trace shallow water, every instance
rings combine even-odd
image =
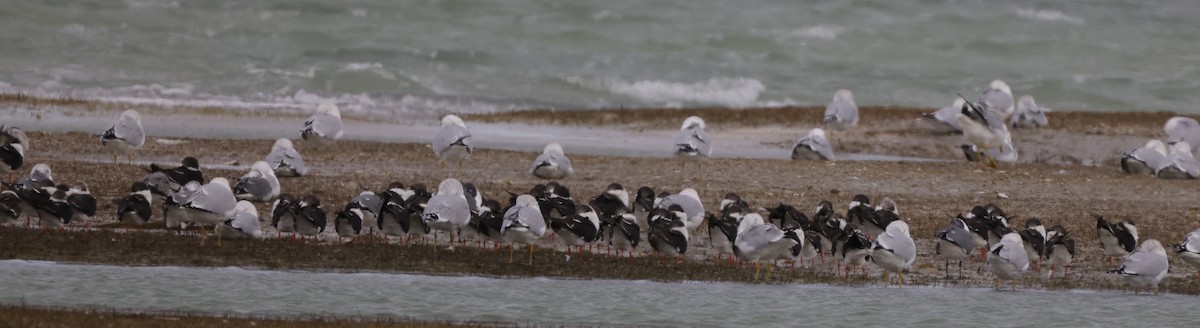
[[[1035,291],[997,292],[987,289],[925,288],[887,289],[789,285],[772,286],[698,282],[670,283],[639,281],[529,279],[506,279],[371,273],[320,273],[297,271],[265,271],[230,268],[131,267],[8,260],[0,262],[0,302],[55,306],[93,305],[120,308],[268,314],[322,314],[407,317],[435,320],[469,320],[540,323],[684,326],[859,326],[863,325],[936,326],[1189,326],[1200,320],[1194,310],[1195,298],[1181,295],[1152,296],[1085,291]]]
[[[1200,33],[1200,7],[1189,0],[1014,1],[1010,2],[898,0],[805,2],[766,0],[743,1],[671,0],[648,2],[513,0],[474,1],[286,0],[201,2],[166,0],[55,2],[17,0],[0,7],[0,91],[101,98],[116,101],[308,110],[322,99],[335,98],[348,116],[385,117],[392,121],[447,112],[491,112],[535,107],[752,106],[827,104],[836,88],[853,89],[859,104],[937,107],[949,104],[955,92],[976,93],[995,77],[1007,80],[1017,94],[1035,95],[1045,107],[1084,111],[1170,110],[1196,114],[1200,96],[1200,68],[1194,46]]]

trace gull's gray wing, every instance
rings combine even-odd
[[[882,247],[890,250],[897,255],[905,259],[915,259],[916,253],[916,249],[915,244],[911,237],[900,234],[893,234],[890,232],[884,232],[878,237],[877,242]]]
[[[439,156],[454,144],[462,144],[467,148],[469,153],[473,148],[471,141],[471,134],[466,128],[455,124],[446,124],[436,134],[432,143],[435,153]]]
[[[139,147],[144,144],[145,137],[144,130],[138,118],[132,115],[122,115],[117,124],[113,126],[114,132],[117,137],[125,141],[132,146]]]
[[[956,116],[961,110],[961,106],[957,107],[953,106],[942,107],[932,115],[937,121],[942,122],[948,125],[957,131],[963,131],[957,120]]]
[[[1028,258],[1028,254],[1019,240],[1015,243],[1008,243],[1004,242],[998,243],[992,248],[993,252],[997,246],[1001,248],[998,256],[1014,264],[1019,268],[1027,268],[1029,259]]]
[[[238,180],[232,187],[235,195],[250,195],[256,198],[263,199],[272,192],[272,187],[268,179],[260,176],[245,176]]]
[[[1167,157],[1163,154],[1155,150],[1148,147],[1143,146],[1133,150],[1129,154],[1129,156],[1143,162],[1149,167],[1157,170],[1170,164],[1167,160]]]
[[[248,212],[238,211],[233,216],[230,225],[235,229],[252,236],[256,235],[254,231],[261,231],[261,224],[256,214]],[[261,236],[261,232],[257,233]]]
[[[835,160],[834,154],[830,143],[824,136],[811,134],[803,138],[799,139],[793,147],[804,146],[814,151],[826,160]]]
[[[657,206],[659,208],[666,209],[673,205],[679,205],[687,216],[686,220],[691,220],[704,214],[703,204],[694,198],[678,194],[666,196]]]
[[[783,238],[785,233],[777,227],[772,224],[759,224],[747,229],[735,237],[735,245],[744,252],[751,252],[762,248],[772,242]]]
[[[1014,100],[1012,95],[997,89],[988,88],[980,97],[979,100],[980,105],[987,109],[1003,111],[1013,106],[1014,106]]]
[[[527,206],[515,206],[506,211],[501,229],[501,233],[513,226],[526,226],[531,231],[538,235],[544,234],[545,230],[545,221],[539,208]]]
[[[552,153],[543,153],[536,158],[530,170],[531,173],[538,168],[543,163],[550,163],[556,165],[561,170],[568,173],[573,173],[573,170],[571,162],[565,155]]]
[[[1123,274],[1132,275],[1156,276],[1164,271],[1168,270],[1168,261],[1165,255],[1149,252],[1137,251],[1128,255],[1125,259],[1121,267],[1118,271]]]
[[[383,203],[382,199],[375,193],[360,193],[359,195],[354,197],[351,201],[361,204],[365,208],[375,214],[380,214],[382,209]]]
[[[423,217],[432,214],[436,214],[439,220],[443,220],[459,226],[464,226],[469,222],[471,214],[466,199],[460,195],[445,194],[434,196],[428,200],[423,212]]]
[[[824,115],[826,123],[832,120],[848,123],[854,122],[858,120],[859,113],[857,105],[851,100],[839,98],[835,97],[833,101],[827,105]]]
[[[973,242],[973,237],[970,231],[962,227],[958,226],[952,225],[939,232],[939,238],[943,238],[954,244],[964,250],[964,252],[969,252],[974,247]]]
[[[197,193],[193,195],[188,203],[190,207],[204,210],[209,212],[226,216],[231,215],[236,206],[237,201],[235,196],[230,189],[224,186],[212,183],[210,183],[200,187]]]
[[[710,137],[701,127],[691,127],[691,128],[680,130],[677,134],[674,140],[675,145],[678,147],[686,146],[696,150],[701,156],[708,157],[711,153]]]

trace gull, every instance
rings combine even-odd
[[[139,149],[144,145],[145,139],[145,133],[141,123],[139,113],[135,110],[130,109],[123,112],[118,121],[114,125],[104,132],[101,138],[101,145],[113,152],[113,162],[117,162],[117,154],[127,155],[130,164],[132,164],[132,153]]]
[[[563,179],[570,176],[574,173],[570,159],[565,154],[561,145],[557,143],[550,143],[545,146],[543,153],[536,158],[530,170],[530,174],[537,178],[548,179]]]
[[[1127,282],[1137,291],[1151,289],[1157,296],[1159,283],[1167,275],[1169,267],[1166,251],[1158,240],[1150,239],[1143,242],[1138,250],[1126,256],[1120,268],[1109,273],[1117,273],[1125,277]]]
[[[34,166],[28,175],[22,178],[14,185],[9,185],[9,188],[15,191],[22,201],[20,204],[22,213],[32,216],[36,215],[37,210],[33,204],[47,202],[55,189],[51,168],[46,163],[39,163]]]
[[[0,173],[4,173],[8,175],[8,182],[13,182],[12,173],[18,173],[25,161],[26,153],[29,147],[29,141],[23,131],[16,127],[4,126],[0,125]]]
[[[1169,119],[1164,126],[1164,131],[1167,136],[1167,140],[1172,141],[1183,141],[1194,147],[1200,146],[1200,122],[1188,117],[1179,116]],[[1191,149],[1194,151],[1197,149]]]
[[[1066,229],[1060,225],[1055,225],[1047,234],[1047,239],[1044,257],[1050,267],[1048,277],[1053,275],[1054,267],[1061,267],[1064,271],[1064,275],[1069,271],[1068,267],[1075,255],[1075,242],[1067,233]]]
[[[996,275],[995,282],[996,291],[1000,289],[1000,280],[1012,280],[1014,290],[1016,282],[1029,267],[1029,259],[1028,254],[1023,248],[1021,238],[1017,233],[1008,233],[1003,236],[1000,241],[991,247],[987,259],[987,264],[991,272]]]
[[[1158,177],[1164,179],[1194,179],[1200,176],[1200,166],[1197,162],[1191,151],[1191,146],[1186,142],[1181,141],[1170,144],[1170,151],[1164,160],[1156,170]]]
[[[183,205],[188,203],[192,197],[198,193],[202,185],[199,181],[191,181],[178,188],[178,191],[174,192],[171,196],[164,199],[163,213],[165,224],[167,229],[183,229],[187,223],[191,221],[188,213]]]
[[[1188,234],[1181,243],[1175,246],[1176,254],[1187,263],[1195,267],[1200,268],[1200,229],[1197,229]],[[1196,277],[1198,282],[1200,282],[1200,271],[1197,271]]]
[[[132,224],[143,224],[147,223],[151,220],[152,212],[152,204],[153,198],[149,187],[145,182],[137,181],[132,184],[128,195],[118,200],[116,216],[119,223]]]
[[[470,156],[473,150],[471,139],[471,134],[462,119],[455,115],[447,115],[441,119],[441,127],[434,137],[432,144],[432,148],[437,156],[440,158],[439,165],[439,171],[448,162],[456,162],[458,171],[462,169],[462,162]]]
[[[960,218],[954,218],[950,220],[949,225],[938,232],[935,244],[935,253],[945,260],[946,276],[949,276],[949,261],[958,261],[959,267],[959,277],[962,277],[962,261],[970,256],[974,249],[974,244],[973,237],[967,226],[966,222]]]
[[[97,203],[96,198],[90,194],[87,184],[82,181],[76,181],[66,192],[66,201],[71,206],[73,215],[72,220],[76,222],[90,222],[91,218],[95,216]]]
[[[1122,170],[1127,174],[1142,175],[1156,175],[1158,168],[1165,166],[1168,151],[1166,145],[1161,141],[1157,139],[1151,139],[1143,146],[1132,150],[1124,155],[1120,162]]]
[[[1099,242],[1110,263],[1113,257],[1123,257],[1134,251],[1138,242],[1138,231],[1136,225],[1132,220],[1126,219],[1122,220],[1115,224],[1112,224],[1105,220],[1103,216],[1092,214],[1097,221],[1097,230]]]
[[[22,215],[22,210],[21,205],[22,201],[15,191],[9,190],[0,191],[0,224],[5,224],[20,219]]]
[[[796,160],[819,160],[832,161],[836,160],[830,143],[826,137],[824,129],[816,128],[811,130],[808,135],[797,140],[792,149],[791,159]]]
[[[501,233],[505,241],[510,242],[510,263],[512,263],[513,244],[517,243],[526,244],[530,252],[529,265],[533,266],[534,243],[544,235],[546,228],[545,221],[538,206],[537,201],[533,196],[526,194],[517,196],[514,205],[504,213],[504,220],[501,229]]]
[[[440,183],[436,195],[429,199],[422,212],[423,223],[436,230],[447,231],[451,234],[451,242],[455,241],[458,236],[458,230],[469,223],[471,216],[470,206],[467,201],[462,183],[452,178],[447,178]]]
[[[212,179],[209,183],[204,185],[182,205],[190,221],[200,226],[206,239],[208,234],[203,231],[205,225],[218,225],[229,219],[234,213],[237,201],[228,182],[225,178],[218,177]],[[218,241],[218,247],[220,247],[220,230],[216,230]]]
[[[292,141],[286,138],[279,138],[273,145],[270,153],[266,156],[266,161],[277,177],[296,177],[303,176],[308,174],[308,170],[300,154],[294,147]]]
[[[994,156],[994,160],[998,162],[1012,163],[1018,161],[1018,154],[1012,143],[1011,135],[1004,140],[1004,143],[997,147],[993,147],[987,150],[989,154],[998,154]],[[987,159],[981,156],[982,153],[976,145],[972,144],[964,144],[960,146],[968,162],[981,162]]]
[[[218,234],[219,238],[230,239],[261,239],[263,234],[257,211],[253,204],[247,201],[240,201],[236,204],[234,212],[230,219],[217,226]]]
[[[283,193],[276,198],[271,207],[271,226],[276,229],[278,239],[283,232],[296,232],[296,227],[298,214],[297,213],[297,201],[293,195],[289,193]]]
[[[1050,109],[1040,107],[1036,104],[1034,98],[1028,94],[1020,98],[1017,104],[1015,111],[1011,120],[1011,126],[1015,128],[1038,128],[1048,126],[1048,119],[1045,113]]]
[[[846,235],[845,241],[841,243],[840,254],[845,266],[845,274],[849,275],[851,268],[857,266],[861,272],[865,274],[865,268],[863,267],[871,253],[871,248],[873,244],[868,236],[860,230],[857,224],[847,224],[843,233]]]
[[[275,172],[266,161],[258,161],[253,164],[250,171],[237,180],[232,189],[238,200],[243,200],[264,202],[271,201],[281,193],[279,181],[275,175]]]
[[[382,205],[377,220],[377,226],[381,233],[387,236],[403,236],[407,234],[411,226],[409,218],[411,214],[406,206],[408,199],[412,198],[416,193],[408,189],[399,181],[395,181],[390,183],[387,189],[381,196]]]
[[[978,100],[978,105],[981,109],[991,111],[999,118],[1001,125],[1008,121],[1015,111],[1014,98],[1010,88],[1004,81],[998,79],[990,82],[989,86],[980,96]],[[960,122],[963,126],[964,132],[967,127]]]
[[[880,266],[884,271],[885,288],[890,282],[889,277],[889,272],[895,272],[899,274],[899,286],[903,287],[904,282],[903,275],[904,271],[910,269],[915,260],[916,254],[915,244],[909,232],[909,226],[902,219],[889,223],[885,232],[879,235],[872,246],[868,260]]]
[[[1004,119],[993,111],[976,105],[970,102],[965,102],[960,113],[955,116],[957,120],[963,129],[964,135],[969,141],[982,150],[992,168],[998,167],[990,152],[990,147],[1001,145],[1010,138],[1008,128],[1004,123]]]
[[[338,107],[332,103],[326,102],[318,106],[315,113],[308,118],[304,123],[304,127],[301,132],[301,138],[306,141],[310,141],[320,148],[330,145],[342,137],[344,133],[342,119]]]
[[[370,227],[369,234],[374,234],[374,230],[378,225],[378,217],[382,211],[383,203],[382,199],[372,191],[364,190],[350,200],[340,213],[346,215],[350,222],[359,222],[355,234],[360,233],[363,227]],[[342,228],[335,224],[335,228],[340,233]]]
[[[686,177],[686,163],[690,161],[698,162],[698,166],[702,168],[700,162],[709,157],[712,151],[711,144],[712,139],[705,131],[705,123],[703,119],[697,116],[692,116],[685,119],[679,131],[674,138],[674,151],[675,157],[681,160],[681,181]]]
[[[655,207],[662,208],[668,208],[673,205],[679,205],[685,214],[682,219],[686,227],[689,231],[693,231],[698,228],[704,219],[704,208],[696,190],[689,188],[685,188],[678,194],[667,196]]]
[[[173,192],[179,190],[181,186],[189,182],[194,181],[198,182],[202,184],[204,179],[198,160],[194,157],[188,156],[181,160],[181,165],[173,168],[167,168],[161,167],[154,163],[150,164],[149,171],[152,174],[160,172],[167,177],[170,184],[170,188]]]
[[[568,249],[569,254],[572,247],[581,247],[600,239],[600,220],[596,212],[590,205],[581,205],[577,207],[577,214],[563,218],[550,220],[550,227]]]
[[[641,236],[641,229],[634,214],[626,213],[621,215],[611,229],[607,229],[609,245],[617,250],[618,256],[620,252],[632,252],[640,242]]]
[[[1026,220],[1025,229],[1018,232],[1022,240],[1024,248],[1028,254],[1028,258],[1035,261],[1034,270],[1038,270],[1040,266],[1040,261],[1044,254],[1044,248],[1048,239],[1047,232],[1044,226],[1038,218],[1030,218]]]
[[[835,94],[832,101],[826,107],[824,114],[824,125],[828,128],[838,131],[844,131],[857,125],[859,121],[859,112],[858,107],[855,103],[852,92],[845,89],[839,89]]]
[[[741,259],[754,262],[755,266],[755,279],[758,279],[759,261],[791,257],[795,256],[792,250],[794,246],[803,245],[805,236],[802,232],[798,234],[795,229],[785,231],[771,224],[755,224],[747,226],[740,226],[733,248],[736,255]],[[762,221],[758,213],[750,213],[745,216],[759,216],[758,221]],[[769,278],[769,270],[764,280]],[[770,271],[771,266],[767,267]]]
[[[686,227],[684,210],[677,204],[664,208],[656,208],[651,212],[649,220],[649,227],[647,235],[647,240],[656,254],[673,257],[678,257],[686,253],[690,236]]]
[[[931,128],[938,131],[948,133],[961,133],[962,129],[957,120],[956,116],[961,110],[965,102],[964,98],[957,97],[950,106],[943,107],[932,113],[923,113],[920,120],[924,122]]]
[[[300,202],[296,205],[295,213],[296,218],[295,225],[295,230],[297,234],[304,236],[315,236],[325,231],[327,223],[327,215],[318,198],[312,194],[308,194],[302,198]]]

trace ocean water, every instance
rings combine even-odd
[[[523,324],[591,324],[695,327],[896,326],[940,326],[973,327],[1021,326],[1037,327],[1118,326],[1175,327],[1194,326],[1197,319],[1194,309],[1195,297],[1179,295],[1141,295],[1085,291],[997,291],[975,288],[859,288],[810,285],[752,285],[736,283],[622,281],[604,280],[509,279],[373,273],[319,273],[299,271],[263,271],[232,268],[134,267],[65,264],[16,260],[0,260],[0,303],[54,306],[102,306],[123,309],[177,310],[228,313],[291,315],[383,316],[436,320],[496,321]]]
[[[555,0],[354,0],[170,1],[166,0],[62,1],[10,0],[0,7],[0,92],[97,98],[117,102],[311,110],[318,101],[335,100],[346,115],[399,121],[449,112],[478,113],[545,107],[560,108],[824,105],[840,87],[853,90],[859,105],[939,107],[949,103],[956,92],[975,94],[995,77],[1006,80],[1018,95],[1034,95],[1043,107],[1082,111],[1174,111],[1200,115],[1200,51],[1200,7],[1190,0],[995,1],[869,0],[856,1],[678,0],[651,1]]]

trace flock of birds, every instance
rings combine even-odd
[[[810,217],[787,203],[770,209],[752,207],[734,192],[726,195],[713,213],[706,212],[698,193],[689,187],[674,194],[644,186],[632,194],[615,182],[585,204],[575,202],[567,187],[557,182],[536,185],[526,194],[509,193],[507,206],[485,196],[472,184],[447,177],[432,194],[425,185],[394,182],[380,192],[364,190],[339,209],[333,210],[333,232],[340,237],[374,236],[425,237],[435,230],[449,233],[451,242],[508,243],[511,263],[514,245],[528,245],[532,265],[534,245],[550,235],[570,250],[605,245],[620,255],[633,253],[644,241],[656,255],[683,256],[691,246],[707,244],[718,258],[727,256],[755,263],[757,278],[761,263],[783,260],[795,263],[832,257],[840,275],[871,262],[884,271],[884,279],[896,272],[903,286],[903,273],[912,269],[917,255],[916,244],[894,201],[886,198],[874,207],[866,195],[856,195],[844,214],[822,200]],[[330,213],[315,194],[299,196],[281,191],[279,178],[305,176],[309,170],[290,139],[278,138],[265,160],[254,163],[245,175],[233,182],[217,176],[206,183],[197,158],[185,157],[179,166],[166,168],[151,164],[146,175],[131,184],[129,194],[119,200],[116,216],[121,223],[140,224],[150,222],[157,208],[168,229],[213,226],[217,239],[264,238],[261,219],[253,202],[271,203],[269,224],[278,236],[321,236],[326,230]],[[947,276],[951,260],[961,266],[977,249],[997,281],[1019,279],[1031,266],[1046,262],[1051,277],[1057,267],[1066,271],[1075,255],[1075,242],[1061,224],[1047,230],[1037,217],[1028,219],[1021,230],[1010,227],[1007,216],[997,205],[980,205],[954,218],[935,236],[935,254],[944,261]],[[96,211],[96,200],[81,180],[69,186],[55,183],[49,166],[41,162],[16,183],[11,177],[22,167],[31,142],[18,127],[0,127],[0,172],[10,175],[0,195],[0,224],[35,217],[43,229],[62,227],[72,222],[88,222]],[[1015,105],[1009,86],[997,79],[974,103],[960,96],[953,105],[923,116],[923,120],[951,132],[962,132],[970,143],[963,150],[995,167],[995,161],[1016,160],[1008,127],[1038,127],[1047,125],[1045,113],[1028,95]],[[1098,238],[1106,256],[1124,257],[1119,268],[1110,272],[1124,275],[1134,288],[1155,290],[1168,271],[1166,249],[1156,239],[1139,243],[1135,224],[1127,219],[1113,224],[1097,216]],[[1164,144],[1156,139],[1127,155],[1121,166],[1129,173],[1154,173],[1163,178],[1196,177],[1190,144],[1200,145],[1200,124],[1188,118],[1173,118],[1166,124],[1172,152],[1159,151]],[[440,165],[455,164],[458,170],[473,151],[470,132],[461,118],[447,114],[431,143]],[[146,141],[138,112],[128,109],[101,137],[101,145],[112,151],[114,163],[119,155],[132,156]],[[687,163],[709,158],[713,149],[702,118],[694,116],[686,119],[672,142],[684,176]],[[324,103],[305,122],[300,137],[320,149],[335,143],[344,134],[340,112],[334,104]],[[560,144],[550,143],[528,169],[534,177],[556,180],[570,177],[574,171]],[[858,109],[849,90],[839,90],[825,111],[824,126],[838,132],[858,125]],[[794,159],[835,160],[824,130],[817,128],[796,142],[791,153]],[[1200,268],[1200,229],[1191,233],[1174,249],[1185,262]],[[701,232],[706,232],[707,243],[693,239]]]

